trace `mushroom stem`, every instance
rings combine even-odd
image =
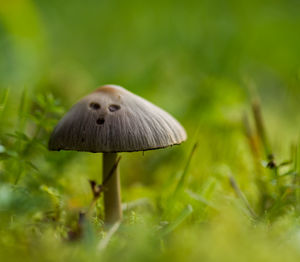
[[[122,218],[121,194],[120,183],[119,167],[117,166],[107,181],[104,192],[104,199],[105,221],[106,224],[113,224],[121,220]],[[117,160],[117,153],[103,153],[103,181],[109,176]]]

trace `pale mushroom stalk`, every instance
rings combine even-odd
[[[103,153],[103,177],[102,181],[106,180],[109,175],[111,175],[107,181],[104,190],[104,199],[105,221],[106,224],[113,224],[117,222],[122,220],[121,192],[120,183],[120,178],[119,167],[117,166],[114,170],[112,174],[110,174],[117,160],[117,153]]]
[[[120,178],[118,168],[113,169],[113,167],[116,162],[118,152],[130,152],[152,150],[177,145],[186,140],[187,136],[185,131],[178,121],[165,111],[146,100],[138,96],[119,86],[111,85],[106,85],[99,88],[79,101],[71,109],[61,120],[55,128],[49,140],[49,150],[71,150],[98,153],[103,152],[103,179],[107,181],[104,193],[104,200],[105,224],[112,224],[122,219],[122,215],[120,191]],[[109,177],[112,169],[113,174]]]

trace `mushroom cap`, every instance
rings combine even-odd
[[[60,121],[54,130],[50,138],[49,145],[49,150],[70,150],[92,152],[122,152],[143,151],[162,148],[182,143],[187,137],[186,132],[179,122],[166,112],[153,104],[119,86],[111,85],[106,85],[99,88],[79,101],[70,110]]]

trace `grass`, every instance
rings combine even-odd
[[[298,1],[255,1],[244,3],[229,0],[226,4],[216,1],[153,1],[145,4],[135,0],[123,1],[105,1],[87,0],[84,5],[79,1],[72,2],[33,0],[0,1],[0,261],[115,261],[265,261],[299,261],[300,192],[299,89],[299,51],[300,39],[296,33],[300,25]],[[94,90],[98,85],[108,83],[120,84],[165,109],[177,118],[187,130],[189,139],[181,145],[161,150],[122,154],[120,163],[124,220],[109,230],[104,227],[101,188],[101,154],[77,152],[48,152],[47,145],[50,134],[60,118],[79,98]]]
[[[47,143],[52,126],[65,111],[51,95],[40,95],[33,101],[23,92],[20,99],[19,108],[16,112],[19,120],[15,131],[1,134],[1,185],[0,189],[1,225],[1,258],[33,260],[37,259],[69,261],[92,261],[96,259],[108,260],[117,259],[120,255],[124,261],[141,260],[185,260],[192,261],[200,258],[209,261],[255,260],[274,261],[278,260],[296,261],[300,256],[297,246],[298,237],[299,195],[299,145],[292,145],[290,154],[284,162],[277,161],[270,146],[260,103],[256,100],[252,106],[253,122],[249,121],[250,115],[244,118],[244,126],[239,127],[235,134],[220,132],[215,130],[214,137],[215,148],[211,152],[213,157],[219,154],[229,163],[217,164],[205,156],[211,145],[204,142],[201,131],[196,132],[197,144],[190,140],[183,148],[177,147],[157,152],[162,155],[152,163],[148,163],[154,180],[147,183],[133,182],[123,183],[125,216],[123,222],[106,231],[102,221],[103,214],[100,189],[100,198],[94,181],[90,190],[88,179],[100,180],[100,155],[66,152],[48,152]],[[145,157],[137,153],[124,155],[120,165],[127,161],[135,163],[138,159],[144,163],[151,161],[155,154],[146,152]],[[223,145],[240,144],[244,145],[238,154],[227,150]],[[1,108],[5,112],[8,93],[5,89],[1,95]],[[123,182],[133,169],[130,162],[124,169]],[[164,162],[166,157],[171,159],[173,164],[166,171]],[[88,212],[88,216],[82,216],[83,212]],[[200,159],[207,165],[199,164]],[[236,175],[233,170],[241,170]],[[224,136],[230,140],[224,142]],[[148,181],[142,175],[142,181]],[[29,128],[31,135],[26,135]],[[130,160],[132,154],[136,159]]]

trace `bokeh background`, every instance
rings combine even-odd
[[[292,122],[296,121],[295,107],[299,98],[299,14],[299,1],[254,1],[250,3],[233,1],[187,1],[152,1],[148,3],[133,1],[71,1],[36,1],[22,0],[6,1],[2,0],[1,4],[0,45],[0,88],[10,88],[16,95],[25,87],[33,93],[40,92],[51,92],[69,106],[79,98],[102,84],[111,83],[122,85],[156,103],[174,114],[180,119],[197,124],[210,119],[213,112],[218,117],[236,109],[246,100],[249,81],[254,84],[262,97],[266,109],[271,111],[276,115],[295,117]]]
[[[104,84],[118,84],[158,105],[172,114],[185,126],[190,139],[181,146],[153,152],[124,154],[121,162],[123,195],[124,203],[145,197],[154,203],[154,211],[128,212],[126,220],[131,227],[123,229],[121,237],[116,239],[102,258],[107,259],[129,252],[123,259],[192,259],[205,258],[209,261],[227,260],[231,261],[256,254],[256,260],[296,259],[300,248],[283,245],[287,251],[275,255],[270,251],[282,244],[272,240],[287,237],[283,233],[299,226],[296,218],[280,220],[280,226],[269,236],[266,226],[253,230],[238,207],[216,214],[213,206],[202,201],[214,201],[222,207],[224,201],[235,201],[234,193],[228,182],[228,176],[234,175],[256,211],[264,213],[260,206],[260,189],[256,183],[255,162],[248,144],[243,120],[247,115],[251,123],[251,101],[259,98],[272,151],[279,163],[290,158],[291,146],[298,143],[300,113],[300,4],[298,0],[235,1],[199,0],[180,1],[174,0],[146,1],[96,0],[74,1],[46,0],[0,0],[0,190],[1,242],[4,256],[18,257],[18,252],[25,258],[39,257],[41,253],[33,248],[38,242],[46,260],[58,262],[55,252],[62,253],[60,260],[75,259],[87,261],[89,251],[97,257],[90,249],[94,246],[101,223],[93,221],[94,229],[85,244],[74,247],[55,244],[76,222],[76,214],[90,203],[91,194],[87,179],[101,179],[101,156],[96,154],[67,152],[51,153],[47,151],[47,140],[52,129],[59,119],[78,99]],[[190,152],[195,142],[199,144],[189,167],[187,187],[203,197],[200,206],[185,196],[170,208],[166,203],[164,192],[170,192],[183,171]],[[155,224],[180,218],[187,205],[196,211],[166,243],[153,237],[151,233]],[[294,242],[299,244],[299,232],[294,230]],[[265,225],[277,217],[277,213],[269,216]],[[216,245],[216,252],[210,252],[210,245]],[[126,246],[129,235],[133,245]],[[270,189],[270,194],[275,200],[277,195]],[[102,212],[100,203],[96,212]],[[234,252],[228,242],[239,252]],[[288,208],[295,210],[295,204]]]

